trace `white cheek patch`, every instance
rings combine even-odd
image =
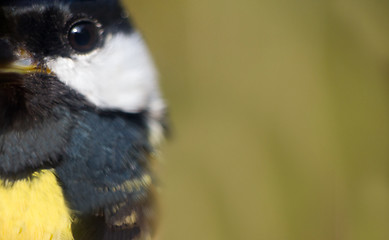
[[[116,34],[109,37],[102,48],[86,55],[77,55],[70,58],[47,59],[47,65],[57,76],[60,80],[86,97],[90,102],[103,109],[119,110],[131,113],[136,113],[146,110],[155,118],[159,118],[163,113],[165,106],[160,94],[156,71],[148,51],[140,34],[135,32],[131,34]]]

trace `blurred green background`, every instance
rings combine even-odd
[[[161,199],[162,211],[159,240],[233,240],[237,239],[296,240],[343,240],[389,239],[389,13],[389,1],[376,0],[126,0],[125,3],[146,39],[160,71],[162,88],[170,110],[174,136],[164,147],[164,161],[161,165],[162,193]]]

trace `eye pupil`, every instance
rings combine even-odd
[[[90,33],[89,32],[85,27],[86,26],[77,26],[73,28],[71,32],[74,36],[74,40],[78,45],[83,46],[88,45],[90,41],[91,37]]]
[[[93,22],[86,21],[82,21],[74,24],[70,29],[68,36],[69,42],[72,48],[77,51],[83,53],[89,52],[93,50],[97,45],[99,36],[97,27],[96,26]]]

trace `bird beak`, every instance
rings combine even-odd
[[[10,63],[4,64],[5,65],[0,65],[0,73],[11,73],[22,74],[41,73],[45,73],[49,74],[52,72],[48,69],[43,67],[35,61],[33,59],[32,55],[30,54],[26,51],[22,49],[21,49],[17,51],[16,56],[16,60]]]
[[[22,65],[17,63],[13,63],[8,65],[0,67],[0,73],[9,73],[26,74],[33,73],[37,71],[37,67],[34,65]]]

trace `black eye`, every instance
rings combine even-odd
[[[85,20],[76,23],[72,25],[68,34],[68,36],[69,42],[72,48],[77,51],[83,53],[89,52],[96,48],[97,44],[99,41],[99,30],[95,23]]]

